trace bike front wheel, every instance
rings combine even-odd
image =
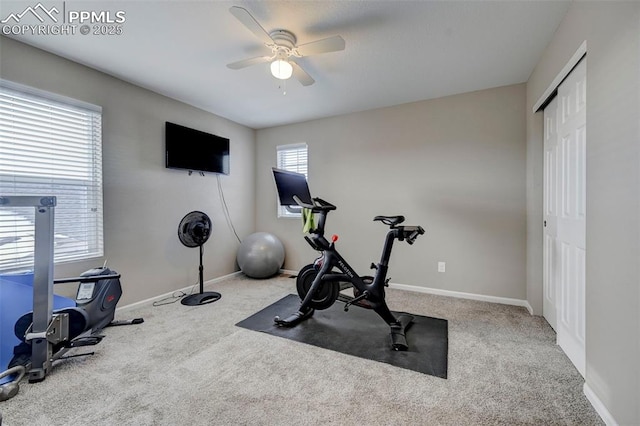
[[[340,283],[332,281],[330,282],[324,282],[314,294],[308,307],[318,310],[323,310],[328,308],[334,304],[338,297],[340,290]],[[296,284],[296,288],[299,296],[303,301],[311,288],[313,282],[317,276],[318,272],[314,267],[314,265],[307,265],[301,269],[297,277]]]

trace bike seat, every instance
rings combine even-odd
[[[372,220],[376,221],[380,221],[385,224],[391,227],[394,227],[404,222],[405,218],[401,215],[397,216],[377,216]]]

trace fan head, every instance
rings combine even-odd
[[[212,223],[208,215],[200,211],[192,211],[183,217],[178,228],[178,236],[181,243],[188,247],[197,247],[202,245],[207,241],[211,234],[212,227]]]

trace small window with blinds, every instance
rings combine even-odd
[[[101,111],[100,107],[34,89],[0,79],[0,196],[30,195],[35,196],[57,196],[57,205],[54,212],[54,259],[56,263],[104,256],[103,229]],[[34,208],[0,207],[0,271],[34,268]]]
[[[298,144],[293,144],[277,146],[277,168],[284,170],[300,173],[308,177],[308,149],[306,143],[300,143]],[[290,217],[301,218],[301,210],[300,208],[280,206],[278,202],[278,217]]]

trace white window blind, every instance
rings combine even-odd
[[[101,135],[101,108],[19,85],[0,79],[0,196],[21,195],[56,196],[54,232],[54,262],[70,261],[103,256],[102,146]],[[0,207],[0,270],[25,269],[33,266],[34,232],[34,209]]]
[[[306,143],[301,143],[297,144],[293,144],[277,146],[277,168],[303,174],[308,178],[308,149]],[[278,205],[278,217],[300,217],[301,213],[300,210],[285,207]]]

